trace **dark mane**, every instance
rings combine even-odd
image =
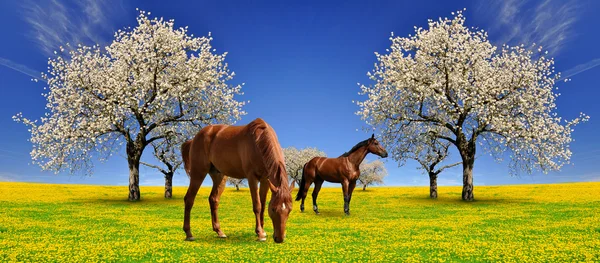
[[[363,146],[367,144],[368,144],[369,139],[367,139],[365,140],[360,142],[355,145],[350,151],[346,152],[343,154],[338,157],[347,157],[352,153]]]

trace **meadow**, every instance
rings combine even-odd
[[[255,242],[253,214],[248,190],[228,187],[222,197],[219,210],[222,229],[229,237],[220,240],[212,230],[207,198],[210,191],[208,187],[201,188],[192,211],[192,230],[198,241],[185,243],[182,228],[184,187],[174,187],[174,199],[163,199],[163,187],[142,187],[142,200],[138,202],[127,202],[127,187],[117,187],[20,183],[0,183],[0,262],[109,262],[120,261],[143,262],[256,262],[378,262],[492,262],[600,262],[600,183],[578,183],[543,185],[499,186],[475,186],[475,202],[460,201],[461,187],[439,187],[439,200],[428,199],[428,187],[379,187],[355,191],[351,205],[351,216],[344,216],[341,188],[323,188],[319,197],[320,216],[309,211],[300,214],[298,202],[294,202],[294,209],[291,213],[285,243],[277,244],[270,237],[272,226],[269,217],[265,217],[265,227],[269,238],[267,242]],[[309,194],[306,202],[312,202]]]

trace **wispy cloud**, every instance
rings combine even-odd
[[[41,50],[45,55],[52,55],[54,51],[68,43],[75,45],[82,43],[89,45],[96,44],[104,44],[101,34],[112,32],[112,26],[108,17],[119,9],[113,7],[112,3],[107,0],[90,0],[74,1],[72,2],[61,0],[39,1],[27,0],[23,2],[24,18],[31,26],[31,37],[38,42]]]
[[[600,65],[600,58],[596,58],[586,63],[581,64],[574,67],[563,72],[561,78],[561,79],[565,79],[573,76],[578,74],[596,67]]]
[[[32,78],[36,79],[40,78],[41,74],[40,71],[37,71],[30,68],[24,65],[17,63],[14,62],[8,59],[0,57],[0,65],[4,66],[9,68],[27,75],[32,77]]]
[[[541,45],[552,54],[558,53],[570,37],[574,35],[573,30],[573,26],[577,19],[577,14],[580,8],[579,2],[575,0],[550,0],[540,1],[516,0],[498,0],[496,1],[482,1],[479,8],[480,14],[481,15],[492,19],[492,26],[489,30],[500,35],[498,40],[499,44],[509,44],[513,45],[520,44],[530,45],[534,43]]]

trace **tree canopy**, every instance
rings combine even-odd
[[[130,173],[130,200],[139,200],[139,162],[145,147],[172,134],[182,134],[187,130],[193,130],[205,125],[216,123],[233,123],[246,113],[240,109],[245,103],[235,100],[234,95],[241,95],[241,86],[228,84],[235,74],[229,70],[224,60],[227,53],[217,54],[211,45],[212,37],[196,37],[188,33],[187,27],[174,29],[174,21],[161,18],[148,19],[149,12],[140,11],[135,28],[126,28],[115,33],[113,42],[108,47],[78,45],[67,50],[61,46],[56,57],[49,59],[49,71],[41,76],[47,81],[48,91],[45,95],[47,113],[38,121],[32,121],[19,114],[13,118],[30,126],[32,149],[31,154],[34,163],[46,170],[75,172],[81,170],[90,175],[92,168],[92,155],[104,161],[125,144]]]
[[[415,27],[415,34],[407,37],[390,37],[392,43],[386,54],[376,54],[377,62],[373,71],[367,74],[376,84],[361,87],[361,94],[368,96],[367,100],[358,102],[360,109],[357,114],[370,125],[381,129],[383,143],[393,149],[415,149],[411,144],[420,136],[431,136],[454,145],[462,158],[464,182],[463,200],[473,200],[472,172],[477,145],[500,161],[504,152],[509,152],[511,172],[540,170],[545,173],[551,170],[557,170],[570,161],[571,153],[569,148],[573,126],[589,118],[583,114],[568,122],[557,116],[555,100],[560,95],[554,91],[561,73],[555,73],[554,62],[541,47],[533,45],[529,48],[523,45],[497,48],[491,44],[485,31],[465,26],[465,18],[461,10],[451,18],[429,20],[427,29]],[[391,150],[398,160],[403,158],[398,150]]]

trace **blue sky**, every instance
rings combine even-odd
[[[136,7],[162,17],[175,20],[176,26],[189,26],[189,31],[195,35],[206,35],[211,31],[217,52],[228,52],[227,63],[236,73],[235,83],[245,82],[243,99],[252,101],[244,109],[249,113],[237,124],[244,124],[260,116],[276,129],[282,147],[317,147],[330,156],[336,157],[370,135],[361,130],[365,123],[353,113],[359,109],[351,100],[362,100],[357,83],[372,83],[366,76],[376,60],[374,52],[384,52],[389,45],[390,31],[401,37],[413,33],[413,26],[426,26],[427,19],[450,16],[451,12],[466,8],[467,24],[487,30],[494,45],[539,42],[555,57],[557,70],[565,73],[573,81],[560,84],[559,115],[571,120],[581,111],[591,116],[591,120],[577,127],[574,133],[572,165],[565,166],[560,172],[509,177],[506,163],[497,163],[483,155],[475,162],[474,185],[485,185],[600,181],[600,172],[596,168],[600,158],[600,141],[598,137],[600,109],[596,102],[600,94],[597,77],[600,73],[600,52],[598,48],[600,21],[595,16],[594,10],[600,10],[600,2],[591,0],[505,1],[196,1],[161,1],[93,0],[71,1],[64,0],[38,1],[0,1],[0,33],[3,37],[0,46],[0,162],[0,181],[21,181],[59,183],[126,185],[128,174],[126,161],[117,155],[105,163],[95,162],[95,173],[92,177],[44,172],[37,166],[31,165],[29,135],[25,126],[12,121],[11,117],[20,111],[28,118],[38,119],[44,113],[43,83],[29,81],[47,68],[47,59],[58,46],[65,43],[102,44],[110,43],[113,31],[128,26],[135,26]],[[389,176],[385,179],[386,185],[428,185],[428,180],[412,161],[399,168],[394,160],[386,159]],[[142,168],[140,179],[142,185],[164,185],[164,179],[157,170]],[[438,181],[440,185],[461,185],[461,166],[443,172]],[[182,172],[174,177],[175,185],[187,185],[188,178]],[[368,156],[366,160],[376,160],[377,156]],[[149,149],[144,155],[150,157]]]

